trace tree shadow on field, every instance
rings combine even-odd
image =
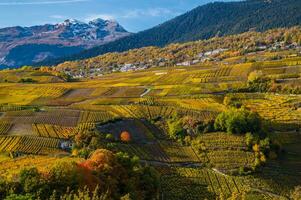
[[[277,150],[279,151],[277,159],[268,159],[264,166],[262,166],[258,173],[254,174],[253,177],[257,178],[263,181],[269,188],[265,189],[276,194],[284,196],[288,196],[291,190],[293,190],[295,186],[301,185],[301,134],[300,130],[301,128],[301,124],[292,122],[290,123],[273,122],[269,122],[269,136],[274,144],[278,144],[280,148]]]
[[[183,177],[175,174],[173,175],[165,175],[161,177],[161,183],[160,200],[199,200],[206,199],[211,200],[216,199],[216,194],[215,194],[208,190],[208,185],[201,183],[199,178],[193,178]]]

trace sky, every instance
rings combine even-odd
[[[188,11],[200,5],[202,5],[213,1],[211,0],[0,0],[0,27],[23,26],[41,25],[48,23],[53,24],[61,22],[67,19],[76,19],[85,22],[87,22],[96,18],[109,19],[115,19],[126,29],[131,32],[138,32],[147,29],[164,22]]]

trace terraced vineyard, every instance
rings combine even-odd
[[[78,122],[80,114],[80,111],[68,110],[67,109],[63,110],[58,110],[54,109],[54,110],[41,111],[37,112],[26,112],[28,111],[22,112],[14,112],[12,113],[8,112],[8,114],[3,117],[3,120],[12,122],[13,123],[34,124],[49,124],[65,126],[76,126]]]
[[[95,112],[87,111],[83,111],[80,116],[79,123],[100,122],[105,122],[114,119],[114,116],[109,112]]]
[[[12,178],[16,176],[20,171],[23,168],[37,167],[40,171],[45,171],[54,164],[61,161],[65,161],[78,162],[82,160],[78,158],[59,158],[51,156],[33,155],[28,155],[12,160],[12,159],[1,161],[0,159],[0,171],[1,177],[5,176],[7,178]]]
[[[0,152],[12,152],[17,153],[34,154],[45,155],[50,154],[54,154],[62,152],[59,148],[60,140],[51,138],[44,138],[28,136],[1,136],[0,139]]]
[[[35,133],[40,137],[58,138],[63,139],[67,139],[74,135],[75,128],[73,127],[64,127],[55,125],[43,124],[33,124],[32,127]]]
[[[152,166],[157,170],[160,183],[157,200],[242,199],[289,199],[294,188],[301,184],[301,151],[300,147],[301,137],[300,56],[298,52],[286,50],[258,51],[249,53],[229,50],[223,54],[193,66],[160,67],[124,73],[112,73],[90,79],[81,79],[75,82],[39,83],[18,83],[14,81],[0,84],[0,179],[4,177],[17,180],[16,176],[24,167],[28,168],[32,165],[43,171],[60,160],[79,161],[87,160],[96,149],[107,149],[120,156],[119,152],[125,152],[123,159],[130,159],[129,163],[136,163],[138,157],[143,165]],[[76,168],[86,172],[91,169],[84,164],[75,163]],[[87,175],[83,179],[91,184],[92,178]],[[131,173],[140,173],[141,168],[137,167]],[[20,71],[8,70],[9,76]],[[147,178],[152,170],[144,172]]]
[[[117,151],[121,151],[126,152],[133,156],[137,156],[141,159],[145,161],[157,162],[168,163],[200,163],[200,160],[191,147],[181,146],[177,145],[175,146],[169,145],[168,147],[164,146],[161,144],[157,144],[153,143],[155,144],[117,144],[116,147]]]
[[[224,171],[236,169],[242,166],[247,167],[251,167],[254,162],[255,158],[254,153],[249,151],[245,143],[245,138],[241,136],[237,136],[231,135],[224,133],[212,133],[207,135],[203,135],[198,138],[203,145],[205,150],[201,153],[201,157],[207,162],[212,164],[216,168],[222,171]]]
[[[183,199],[187,199],[192,200],[200,198],[206,199],[207,198],[214,198],[219,196],[230,197],[233,193],[237,192],[238,193],[242,190],[243,186],[242,182],[238,179],[219,174],[211,170],[204,169],[186,168],[174,168],[174,173],[168,174],[162,176],[162,190],[167,192],[161,194],[161,199],[179,199],[179,195]],[[184,191],[189,191],[192,190],[193,192],[189,193]]]
[[[11,123],[5,122],[1,122],[0,120],[0,135],[5,135],[10,129],[12,125]]]
[[[285,191],[285,183],[274,184],[271,180],[263,180],[259,178],[254,178],[250,176],[244,177],[237,177],[226,175],[216,171],[204,168],[175,167],[171,168],[161,167],[157,169],[164,175],[161,178],[161,190],[160,199],[179,199],[179,195],[183,199],[188,199],[195,200],[201,198],[207,199],[214,198],[228,198],[235,194],[248,190],[254,199],[278,199],[285,198],[281,193]],[[194,191],[191,193],[186,191]]]

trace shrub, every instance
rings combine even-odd
[[[29,194],[24,195],[16,194],[12,194],[8,196],[3,200],[33,200],[35,199],[33,195]]]
[[[73,81],[72,77],[68,74],[61,72],[58,74],[58,76],[67,82],[69,82]]]
[[[183,127],[182,121],[178,119],[171,119],[167,121],[168,129],[169,136],[174,139],[184,139],[185,135],[185,129]]]
[[[67,160],[61,160],[50,167],[50,170],[39,172],[36,168],[24,169],[18,174],[20,179],[9,180],[5,181],[0,178],[0,199],[15,200],[50,199],[117,199],[129,197],[132,199],[141,199],[150,200],[156,198],[159,187],[159,174],[154,168],[141,165],[138,157],[131,157],[125,153],[120,153],[114,154],[113,152],[103,149],[98,149],[86,160],[80,163],[71,162]]]
[[[262,153],[260,156],[260,161],[261,163],[265,163],[266,161],[266,156]]]
[[[251,150],[253,146],[253,145],[258,144],[258,143],[260,139],[258,134],[253,134],[249,132],[247,134],[246,132],[245,139],[246,144]]]
[[[249,81],[248,84],[248,91],[251,92],[268,92],[270,89],[272,85],[272,83],[271,79],[267,78],[258,78],[253,81]]]
[[[236,134],[240,134],[244,133],[249,132],[253,133],[258,132],[261,130],[261,122],[260,118],[258,114],[247,110],[245,109],[231,109],[227,111],[219,114],[216,119],[214,125],[215,130],[225,131],[229,133]]]
[[[91,150],[85,147],[78,150],[78,156],[82,158],[88,158],[89,154],[90,156]]]
[[[259,152],[260,150],[260,146],[258,144],[254,144],[252,148],[254,152]]]
[[[256,157],[255,160],[254,164],[254,168],[257,168],[261,166],[261,163],[260,158]]]
[[[114,139],[114,136],[111,134],[106,134],[105,139],[111,141],[115,140]]]
[[[132,199],[129,193],[124,196],[119,199],[121,200],[132,200]]]
[[[39,107],[34,107],[33,110],[35,112],[40,112],[41,111]]]
[[[293,192],[292,192],[290,197],[291,197],[292,200],[300,200],[301,198],[301,186],[297,186],[297,188],[296,186]]]
[[[120,134],[120,140],[123,142],[130,142],[131,140],[131,134],[129,133],[130,132],[124,131]]]
[[[270,149],[270,139],[268,138],[264,138],[266,139],[260,140],[259,144],[260,148],[261,151],[265,153],[268,153]]]
[[[251,82],[255,81],[263,77],[263,72],[259,70],[256,70],[252,72],[248,75],[248,81]]]
[[[81,178],[79,175],[77,164],[74,162],[63,161],[59,161],[54,164],[51,168],[49,172],[49,176],[50,184],[51,185],[53,189],[55,189],[60,192],[64,192],[65,188],[69,187],[71,189],[77,189]]]
[[[197,153],[201,155],[204,151],[205,153],[207,149],[205,143],[199,138],[194,139],[196,140],[192,140],[192,143],[191,141],[192,146],[197,152]]]
[[[214,120],[212,120],[208,121],[202,122],[197,125],[197,131],[199,134],[204,133],[214,132],[215,131],[214,126]]]
[[[100,172],[104,170],[109,166],[114,166],[116,163],[115,157],[113,153],[111,151],[103,149],[98,149],[91,155],[89,159],[82,163],[82,166],[84,166],[89,169],[92,170]]]
[[[28,193],[35,192],[40,186],[41,188],[41,176],[37,169],[38,168],[31,168],[29,169],[23,169],[20,173],[20,183],[23,188],[24,192]]]
[[[33,78],[21,78],[19,81],[19,83],[35,83],[38,81],[31,79]]]
[[[89,130],[85,131],[81,131],[75,135],[74,140],[76,144],[79,147],[89,146],[91,141],[93,137],[99,137],[99,134],[98,136],[97,131],[92,130]]]
[[[254,138],[253,134],[249,133],[248,132],[245,136],[245,141],[247,146],[249,147],[253,145],[254,143]]]

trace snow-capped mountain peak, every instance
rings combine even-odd
[[[66,26],[81,24],[86,24],[84,22],[74,19],[68,19],[64,20],[65,21],[59,24]]]
[[[9,56],[12,49],[14,53],[18,53],[18,49],[27,47],[33,48],[37,47],[37,55],[40,59],[40,52],[44,55],[50,55],[55,57],[62,53],[58,53],[47,50],[48,46],[54,50],[53,46],[62,46],[67,49],[67,55],[70,48],[74,54],[75,48],[81,50],[84,48],[88,48],[104,44],[121,38],[129,35],[132,33],[127,32],[117,21],[113,20],[96,19],[87,23],[74,19],[65,19],[62,23],[41,25],[29,27],[13,27],[0,29],[0,64],[10,66],[10,65],[17,66],[25,64],[33,64],[30,62],[23,63],[22,61],[8,60],[8,57],[17,57],[15,56]],[[47,45],[47,48],[40,51],[41,45]],[[31,49],[31,53],[36,50]],[[37,59],[28,59],[32,61]]]

